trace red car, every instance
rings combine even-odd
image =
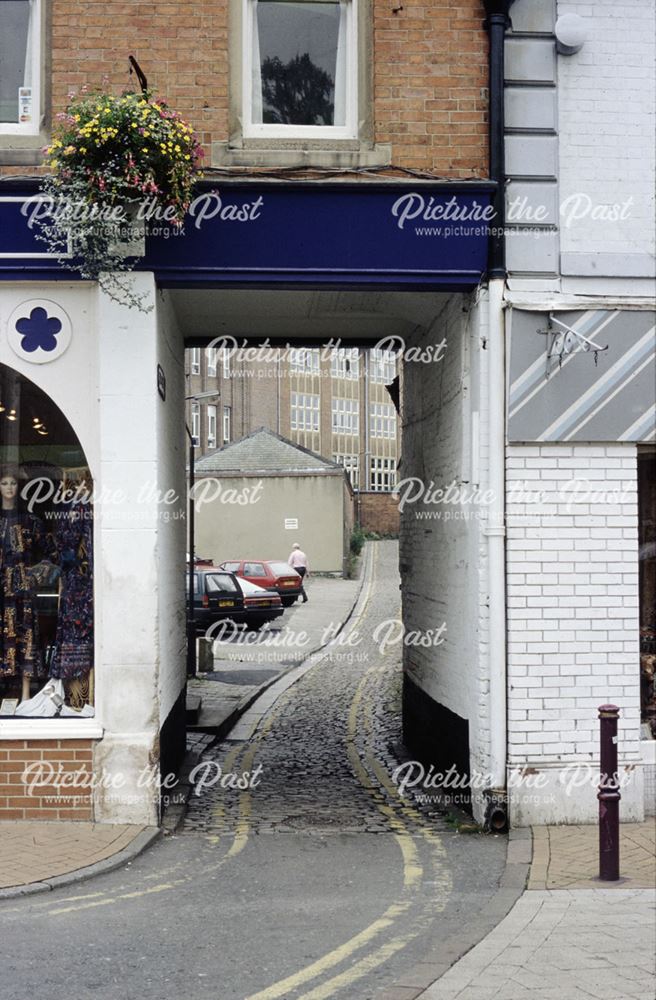
[[[220,569],[232,573],[268,590],[277,592],[280,596],[284,605],[289,606],[295,602],[301,594],[302,582],[300,575],[285,562],[273,560],[236,560],[220,563]]]

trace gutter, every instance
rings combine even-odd
[[[505,344],[504,299],[507,277],[505,251],[505,172],[504,65],[505,32],[510,23],[509,12],[512,0],[485,0],[486,26],[489,36],[489,178],[497,183],[493,198],[495,231],[490,238],[488,254],[488,375],[489,463],[488,486],[493,499],[489,507],[485,533],[487,540],[489,595],[489,719],[490,725],[489,770],[492,786],[484,792],[487,800],[484,820],[486,828],[498,831],[507,828],[508,818],[506,784],[507,740],[506,588],[505,567]]]

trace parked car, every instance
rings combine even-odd
[[[222,571],[214,566],[195,566],[194,573],[194,626],[196,634],[204,634],[211,625],[218,621],[231,620],[237,623],[243,621],[245,612],[245,598],[239,582],[234,574]]]
[[[254,584],[244,578],[238,578],[239,585],[244,595],[244,621],[248,628],[258,628],[265,623],[272,621],[284,614],[284,607],[281,597],[276,593]]]
[[[230,572],[270,591],[274,591],[279,594],[285,606],[289,606],[295,602],[301,594],[302,580],[301,576],[285,562],[277,560],[230,560],[220,563],[220,569]]]

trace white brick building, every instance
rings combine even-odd
[[[645,788],[653,784],[654,740],[646,714],[650,689],[640,671],[654,618],[654,557],[638,560],[654,539],[653,508],[656,498],[654,279],[654,7],[650,0],[626,4],[514,0],[506,37],[505,86],[507,274],[503,294],[505,341],[505,427],[503,444],[488,423],[504,387],[490,379],[489,364],[497,348],[485,291],[478,302],[451,303],[430,331],[450,344],[442,370],[406,371],[402,479],[409,477],[472,488],[495,485],[493,466],[505,452],[505,511],[488,504],[408,504],[401,520],[406,627],[425,629],[446,621],[446,641],[438,648],[405,651],[406,734],[411,741],[418,722],[425,728],[415,747],[445,767],[451,763],[488,777],[481,784],[495,788],[495,742],[505,753],[505,779],[511,824],[595,821],[597,811],[598,705],[619,705],[623,819],[641,819],[654,803]],[[505,606],[499,610],[499,579],[491,562],[501,523],[505,525]],[[581,33],[582,47],[567,54],[557,38],[573,27]],[[483,820],[487,802],[473,789],[473,813]],[[584,350],[581,334],[604,351]]]

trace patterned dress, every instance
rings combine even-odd
[[[61,568],[59,609],[54,651],[50,665],[50,677],[65,680],[70,680],[87,676],[93,667],[94,660],[93,579],[92,545],[93,533],[92,508],[87,504],[78,504],[67,511],[65,516],[58,521],[55,542],[58,555],[57,562]]]
[[[0,510],[0,618],[2,629],[0,637],[0,676],[19,676],[42,677],[44,672],[38,634],[38,620],[36,610],[36,596],[33,580],[28,571],[39,560],[44,544],[44,536],[41,521],[33,515],[13,510]]]

